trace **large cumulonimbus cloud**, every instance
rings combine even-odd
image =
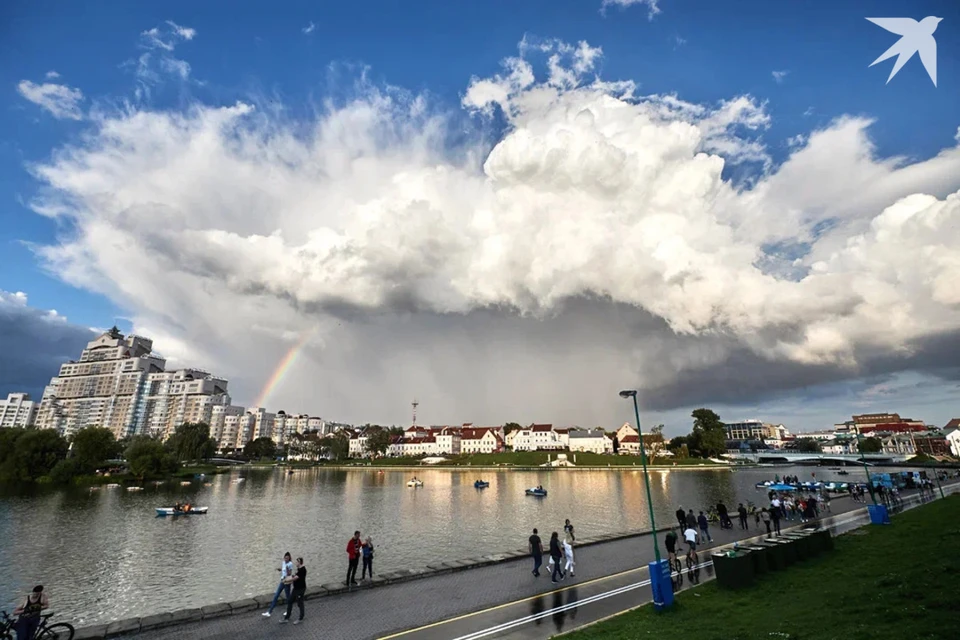
[[[72,283],[102,292],[126,309],[165,354],[229,374],[237,399],[251,399],[285,347],[312,326],[317,328],[303,362],[272,400],[273,409],[310,410],[357,420],[400,420],[412,395],[430,399],[437,421],[531,419],[592,423],[611,417],[610,390],[639,384],[649,407],[667,408],[720,399],[732,402],[798,386],[902,368],[925,368],[930,341],[950,341],[960,327],[960,195],[960,149],[954,146],[923,162],[877,158],[868,136],[870,120],[844,117],[809,135],[784,162],[772,165],[761,138],[771,120],[763,104],[745,95],[713,105],[690,104],[670,95],[640,96],[631,82],[606,82],[595,75],[601,51],[588,45],[525,41],[498,76],[469,80],[459,109],[443,110],[425,97],[359,83],[355,99],[326,105],[314,119],[294,121],[243,103],[227,106],[196,104],[182,112],[136,110],[99,116],[82,143],[63,147],[31,170],[47,189],[34,205],[37,212],[68,219],[76,231],[41,253],[50,268]],[[724,169],[732,163],[753,169],[750,178],[731,182]]]

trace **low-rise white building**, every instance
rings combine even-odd
[[[612,439],[606,435],[603,431],[595,430],[579,430],[569,432],[569,450],[572,452],[589,452],[601,454],[608,453],[612,453],[613,449],[612,444]]]
[[[533,424],[529,428],[521,430],[514,438],[513,443],[513,449],[516,451],[541,451],[560,450],[566,448],[558,435],[553,429],[552,424]]]
[[[952,455],[956,457],[960,457],[960,419],[952,419],[946,426],[943,431],[943,434],[947,441]]]
[[[10,393],[5,400],[0,400],[0,427],[29,427],[35,424],[39,407],[39,403],[31,400],[28,394],[24,393]]]
[[[504,441],[495,428],[480,428],[468,427],[462,429],[460,433],[460,445],[462,454],[481,453],[498,453],[504,450]]]

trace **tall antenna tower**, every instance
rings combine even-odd
[[[417,418],[417,408],[419,403],[415,398],[412,404],[412,426],[416,426]]]

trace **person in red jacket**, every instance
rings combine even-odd
[[[361,531],[355,531],[354,536],[348,541],[346,550],[348,557],[348,565],[347,578],[345,583],[348,587],[354,585],[358,584],[355,578],[362,550]]]

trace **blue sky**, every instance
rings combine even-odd
[[[486,78],[502,72],[502,59],[516,55],[522,38],[580,42],[602,48],[603,56],[593,71],[606,80],[633,80],[640,95],[673,95],[692,104],[713,104],[747,94],[763,105],[770,121],[760,134],[774,168],[788,158],[797,140],[845,115],[876,119],[869,132],[878,157],[900,156],[922,162],[954,144],[960,122],[960,4],[950,1],[806,2],[659,0],[655,16],[648,2],[602,8],[600,0],[558,1],[514,1],[329,4],[293,1],[278,4],[254,2],[78,3],[14,1],[0,10],[0,150],[0,245],[4,253],[0,290],[27,292],[31,308],[55,310],[80,325],[105,326],[124,316],[151,328],[142,304],[69,282],[35,255],[30,245],[52,245],[76,223],[68,217],[57,223],[29,208],[42,185],[26,168],[33,163],[48,163],[62,145],[91,145],[90,109],[110,111],[127,101],[137,110],[177,114],[199,104],[217,108],[241,101],[268,108],[283,104],[284,118],[305,119],[329,97],[344,98],[365,65],[370,81],[429,95],[434,106],[456,112],[473,77]],[[922,18],[931,14],[944,18],[937,31],[939,86],[934,87],[916,56],[886,85],[893,60],[867,67],[898,38],[866,20],[865,16]],[[194,38],[177,40],[168,57],[190,64],[188,78],[160,74],[147,95],[137,96],[136,59],[145,52],[143,32],[156,27],[169,30],[168,21],[195,31]],[[38,84],[54,81],[83,92],[82,119],[58,118],[25,98],[17,88],[24,80]],[[738,179],[759,169],[728,165],[723,177]],[[511,126],[500,118],[489,135],[494,140]],[[808,390],[788,389],[792,401],[802,404]],[[772,405],[750,401],[744,408],[766,413]],[[936,412],[938,418],[951,412],[940,399]],[[166,52],[154,46],[155,61]],[[783,407],[782,396],[770,400]]]

